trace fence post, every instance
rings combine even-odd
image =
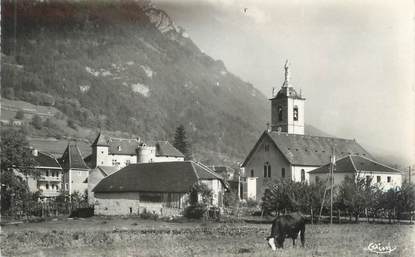
[[[341,222],[341,218],[340,209],[338,209],[338,221],[339,225]]]
[[[312,206],[310,210],[311,214],[311,224],[313,224],[313,210]]]

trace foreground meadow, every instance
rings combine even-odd
[[[297,256],[376,256],[377,254],[368,251],[367,247],[372,241],[398,247],[395,251],[384,256],[412,256],[415,251],[415,225],[379,225],[367,224],[321,225],[307,225],[306,232],[306,248],[292,247],[291,239],[286,241],[284,249],[273,252],[267,246],[264,239],[269,234],[270,224],[222,223],[212,223],[190,222],[176,223],[125,218],[108,219],[96,217],[95,218],[74,220],[59,220],[37,223],[2,226],[1,241],[2,256],[152,256],[170,256],[174,257],[197,256]]]

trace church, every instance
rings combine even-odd
[[[297,182],[310,182],[310,171],[314,170],[329,163],[334,151],[337,159],[347,156],[360,156],[365,159],[373,160],[373,158],[357,141],[353,140],[340,138],[305,135],[304,131],[305,111],[305,98],[295,90],[295,89],[290,83],[290,77],[289,64],[287,60],[285,67],[285,78],[282,86],[277,93],[273,88],[273,94],[270,100],[271,104],[271,123],[267,130],[262,133],[258,140],[241,165],[246,181],[243,185],[243,198],[247,199],[260,200],[264,191],[272,181],[278,178],[286,179],[290,179]]]

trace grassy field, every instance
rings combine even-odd
[[[318,225],[308,225],[306,229],[306,248],[292,247],[291,239],[286,241],[284,249],[273,252],[268,247],[264,239],[269,234],[270,224],[220,223],[211,223],[191,222],[175,223],[159,221],[152,221],[129,218],[105,218],[96,217],[89,219],[67,220],[59,220],[37,223],[2,226],[1,241],[2,256],[153,256],[170,256],[174,257],[189,256],[317,256],[374,256],[378,255],[368,251],[367,246],[372,242],[379,242],[398,247],[395,251],[384,256],[413,256],[415,249],[415,225],[374,225],[370,224]]]

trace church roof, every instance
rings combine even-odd
[[[295,87],[288,86],[290,87],[281,87],[281,88],[278,92],[272,99],[286,98],[290,98],[297,99],[305,100],[305,98],[302,98],[301,94],[298,94],[294,88]]]
[[[211,170],[205,166],[192,161],[179,161],[175,162],[163,162],[132,164],[102,179],[93,190],[95,193],[100,192],[171,192],[184,193],[189,191],[193,184],[200,180],[208,180],[217,179],[224,183],[222,177],[216,174]]]
[[[362,171],[392,173],[401,173],[401,171],[387,166],[370,159],[363,156],[353,155],[349,155],[336,160],[334,172],[337,173],[352,173]],[[330,162],[320,167],[309,172],[311,174],[315,174],[328,173],[330,168]]]
[[[305,135],[291,134],[273,131],[269,132],[265,131],[260,138],[243,163],[242,166],[246,166],[248,162],[263,138],[268,137],[285,158],[291,165],[306,166],[322,166],[328,162],[332,153],[332,148],[335,147],[336,156],[341,157],[353,154],[362,156],[372,158],[370,154],[354,140],[330,137],[325,137]]]

